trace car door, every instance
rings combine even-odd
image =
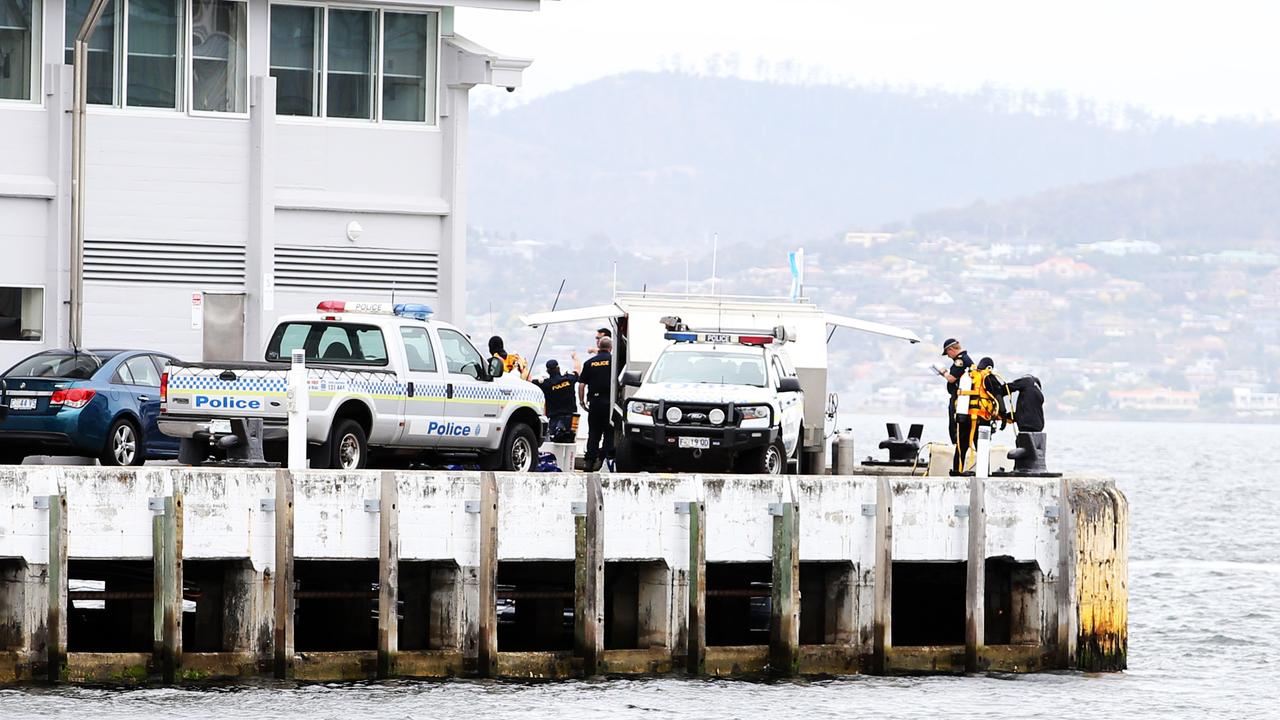
[[[158,452],[162,454],[167,443],[164,435],[159,431],[157,422],[160,410],[160,372],[150,355],[140,354],[128,358],[121,363],[119,375],[124,382],[142,425],[141,432],[145,450],[148,455]]]
[[[801,393],[795,392],[779,392],[778,397],[781,411],[780,426],[785,450],[789,456],[794,450],[797,444],[803,440],[798,436],[803,417],[803,398]],[[795,377],[795,373],[779,355],[773,355],[771,363],[771,367],[774,378],[772,385],[777,390],[782,378]]]
[[[445,414],[448,419],[440,433],[440,444],[449,447],[496,447],[496,434],[502,406],[500,391],[492,380],[479,378],[485,365],[483,357],[463,334],[450,328],[440,328],[438,335],[445,360],[446,382]]]
[[[411,447],[428,448],[439,446],[441,428],[446,426],[446,393],[448,382],[429,333],[425,327],[405,325],[398,328],[405,360],[406,378],[404,425],[398,444]]]

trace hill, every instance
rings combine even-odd
[[[580,244],[594,236],[652,247],[679,247],[718,231],[726,241],[805,240],[854,228],[874,228],[915,216],[934,227],[951,215],[921,215],[934,209],[1031,196],[1057,188],[1208,161],[1256,160],[1280,149],[1280,125],[1230,120],[1211,124],[1182,124],[1134,118],[1122,128],[1071,115],[1067,110],[1016,111],[999,95],[906,94],[874,89],[801,86],[656,73],[633,73],[600,80],[490,116],[476,114],[472,125],[471,223],[487,230],[512,231],[547,242]],[[976,220],[982,213],[971,208],[962,217]]]

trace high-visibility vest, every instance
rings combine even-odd
[[[965,406],[965,413],[971,418],[984,421],[991,421],[999,418],[999,411],[1000,405],[997,397],[990,392],[986,385],[987,378],[993,376],[999,379],[992,368],[979,369],[975,366],[968,371],[967,378],[970,387],[966,389],[962,388],[957,397],[957,414],[961,414],[961,408]],[[960,401],[960,397],[967,398],[967,407]]]

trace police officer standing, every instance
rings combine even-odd
[[[602,335],[598,340],[597,353],[586,362],[580,373],[578,391],[579,402],[588,414],[588,436],[585,454],[587,471],[593,472],[600,469],[606,459],[612,459],[614,452],[614,439],[611,424],[610,396],[613,381],[612,366],[612,337]]]
[[[577,410],[574,387],[578,383],[581,366],[576,351],[572,356],[574,367],[572,373],[561,373],[557,360],[551,359],[546,362],[547,378],[533,381],[543,392],[546,399],[546,412],[549,419],[549,432],[552,442],[573,442],[572,421]]]
[[[968,409],[968,397],[962,397],[958,400],[961,379],[965,377],[974,363],[956,338],[947,338],[943,344],[942,355],[951,359],[951,364],[946,371],[941,373],[946,382],[949,397],[948,412],[948,425],[951,442],[955,448],[952,466],[951,475],[963,474],[966,448],[961,448],[961,439],[967,442],[971,431]]]

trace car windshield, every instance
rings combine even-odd
[[[736,353],[698,352],[681,352],[664,352],[656,362],[648,378],[648,382],[673,383],[692,383],[738,385],[765,387],[765,365],[762,355]]]
[[[52,351],[37,354],[18,363],[4,375],[8,377],[55,378],[78,379],[89,379],[116,353],[88,352],[73,353]]]

